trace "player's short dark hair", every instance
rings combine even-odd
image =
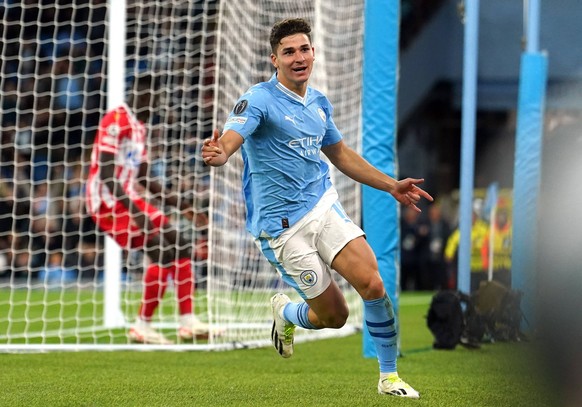
[[[270,43],[273,53],[276,54],[277,47],[279,46],[282,39],[295,34],[306,34],[311,44],[311,25],[305,19],[299,18],[288,18],[275,23],[271,30],[270,37]]]

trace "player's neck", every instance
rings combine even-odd
[[[303,98],[305,97],[307,90],[307,82],[301,83],[302,84],[297,84],[283,80],[280,80],[278,76],[279,83],[287,89],[292,92]]]

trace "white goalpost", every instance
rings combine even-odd
[[[126,53],[125,41],[115,41],[116,38],[121,39],[126,39],[126,0],[115,1],[109,0],[108,4],[109,10],[109,21],[107,56],[107,110],[112,109],[124,102],[126,69],[125,65]],[[126,321],[121,309],[121,277],[122,261],[121,250],[110,236],[104,236],[104,267],[107,271],[104,275],[104,327],[109,328],[123,327]]]
[[[245,210],[241,187],[241,157],[235,154],[227,166],[209,169],[200,158],[201,143],[216,127],[220,128],[238,97],[250,86],[273,75],[268,38],[271,24],[285,17],[304,17],[312,22],[316,61],[311,85],[326,92],[335,109],[333,118],[350,146],[360,151],[363,18],[363,0],[257,0],[225,1],[97,0],[72,2],[67,5],[43,5],[9,1],[0,6],[2,22],[1,68],[2,138],[0,145],[0,351],[91,350],[224,350],[270,345],[271,312],[269,298],[281,290],[298,299],[261,255],[245,228]],[[142,277],[149,260],[139,252],[125,251],[96,228],[85,207],[84,194],[90,155],[99,119],[106,110],[123,102],[128,80],[145,71],[159,80],[162,97],[148,132],[153,177],[180,199],[192,200],[200,215],[193,223],[165,204],[165,196],[148,197],[166,211],[192,246],[195,281],[195,313],[224,334],[187,343],[177,340],[178,314],[172,282],[154,316],[154,325],[176,343],[172,345],[146,345],[129,343],[126,330],[136,317],[143,288]],[[337,281],[344,290],[352,314],[342,330],[297,331],[297,342],[354,333],[362,326],[362,300],[339,276]],[[332,176],[344,208],[356,223],[361,222],[359,185],[334,170]]]

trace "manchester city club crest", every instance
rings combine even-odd
[[[303,283],[308,286],[312,286],[316,284],[317,280],[317,274],[312,270],[306,270],[301,273],[300,278]]]

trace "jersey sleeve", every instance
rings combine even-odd
[[[248,92],[241,96],[230,113],[227,119],[224,127],[224,131],[228,130],[232,130],[238,133],[245,139],[255,131],[260,124],[264,122],[267,114],[264,92],[260,90],[251,88]]]

